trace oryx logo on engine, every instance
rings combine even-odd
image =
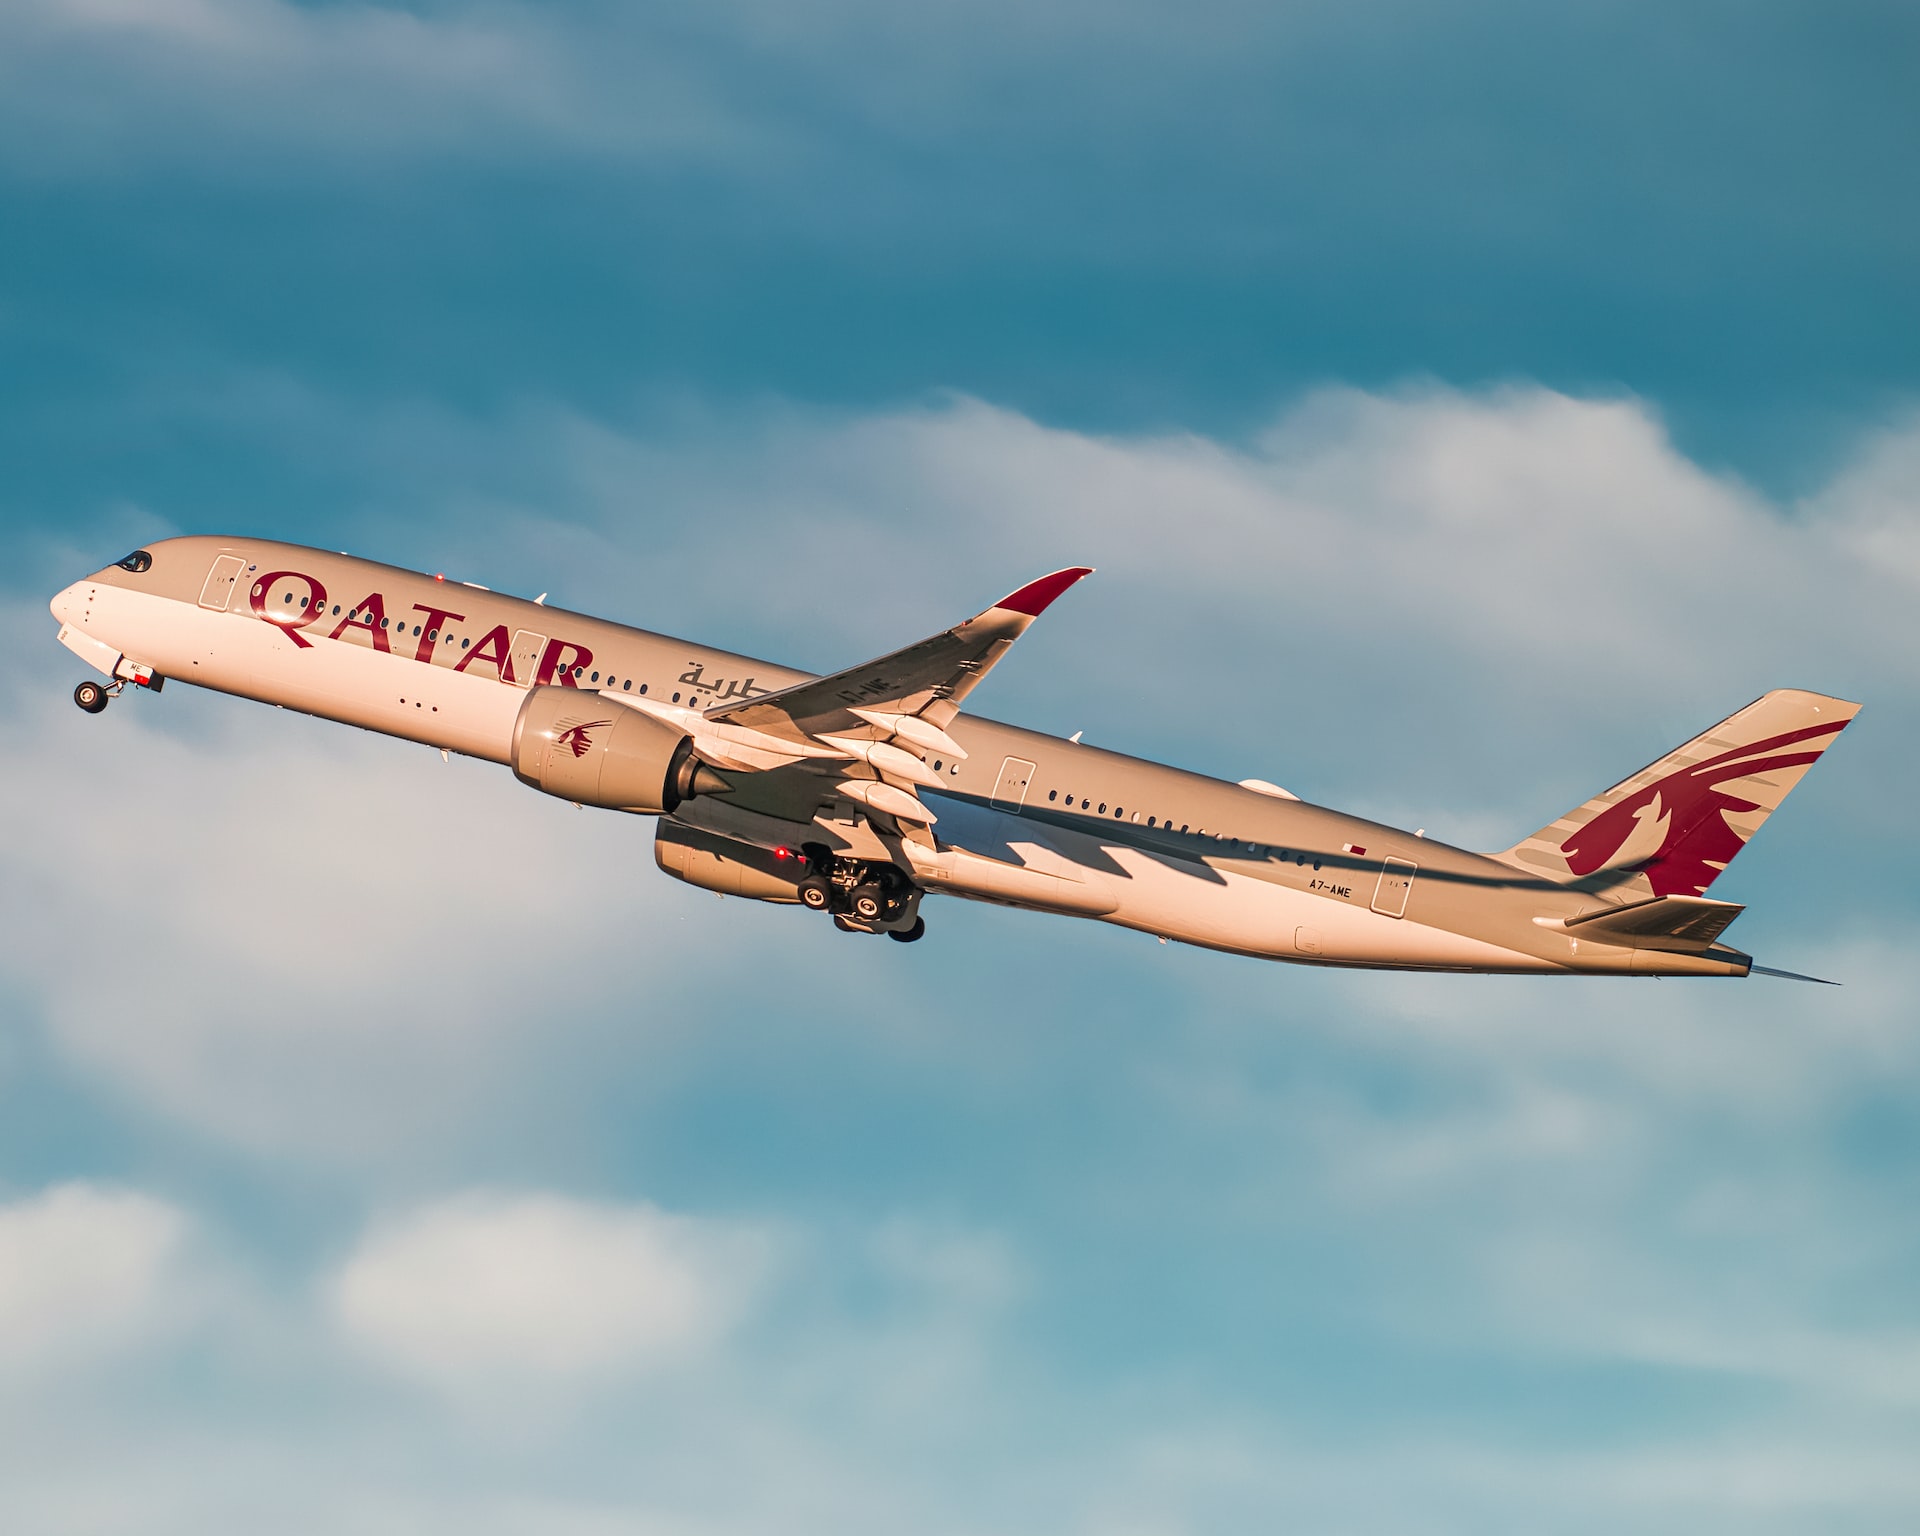
[[[598,728],[612,724],[612,720],[597,720],[568,725],[557,735],[555,747],[570,750],[576,759],[583,758],[591,748],[592,742],[589,732]]]

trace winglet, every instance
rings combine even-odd
[[[1076,567],[1059,570],[1029,583],[995,604],[995,608],[1022,613],[1030,617],[1037,617],[1059,596],[1082,578],[1093,573],[1093,568]]]

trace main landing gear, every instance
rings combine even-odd
[[[897,942],[913,943],[925,934],[925,924],[917,910],[922,891],[896,866],[836,857],[828,847],[815,844],[802,849],[811,871],[799,886],[800,901],[809,909],[832,914],[836,926],[846,932],[885,933]]]

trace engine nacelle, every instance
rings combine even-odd
[[[781,903],[799,903],[799,883],[810,872],[805,859],[794,853],[781,856],[757,846],[664,820],[659,823],[655,846],[656,862],[664,872],[688,883],[724,894]]]
[[[730,786],[694,755],[688,735],[652,717],[581,690],[548,685],[531,689],[518,715],[512,739],[511,761],[516,776],[535,789],[583,805],[653,814],[668,812],[700,793],[725,792]]]

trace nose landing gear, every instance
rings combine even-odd
[[[73,697],[77,706],[91,715],[103,711],[110,700],[120,695],[130,682],[136,686],[159,694],[166,680],[147,665],[130,663],[123,658],[116,664],[114,676],[106,683],[84,680],[73,689]]]

